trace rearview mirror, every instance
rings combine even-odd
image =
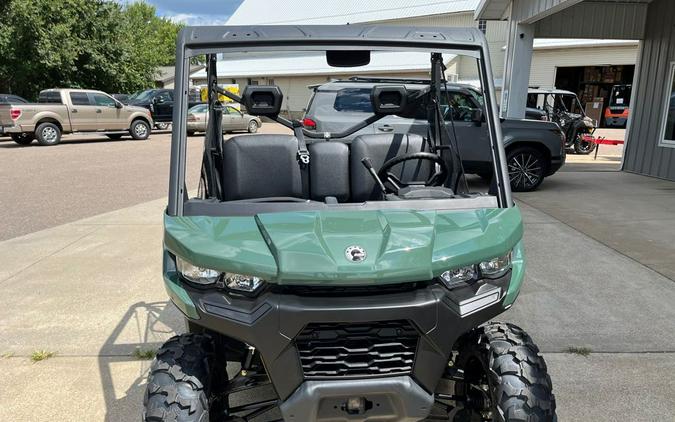
[[[332,67],[356,67],[368,65],[370,62],[370,51],[366,50],[354,50],[350,51],[334,50],[329,50],[325,52],[328,65]]]

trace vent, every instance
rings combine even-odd
[[[305,378],[341,377],[364,377],[408,374],[412,371],[419,335],[408,321],[386,321],[362,324],[348,323],[329,324],[321,323],[310,324],[296,337],[296,342]]]

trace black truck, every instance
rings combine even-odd
[[[173,89],[163,89],[148,89],[134,95],[127,101],[129,105],[145,107],[151,111],[152,117],[155,123],[172,123],[174,100],[174,93]],[[195,92],[190,94],[188,108],[202,103],[201,99]]]

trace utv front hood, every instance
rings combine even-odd
[[[522,239],[522,221],[518,208],[505,209],[494,209],[439,211],[388,210],[372,211],[318,211],[260,214],[254,217],[209,217],[201,216],[165,217],[165,245],[170,252],[200,266],[219,270],[259,276],[279,284],[377,284],[429,280],[448,269],[475,263],[506,253]],[[367,257],[359,262],[350,261],[345,253],[349,246],[357,246],[365,251]]]

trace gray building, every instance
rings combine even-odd
[[[508,21],[509,33],[505,64],[504,90],[502,98],[502,112],[511,117],[523,117],[525,112],[526,94],[530,80],[530,70],[533,60],[534,38],[630,39],[639,41],[637,62],[633,78],[633,91],[622,168],[627,171],[671,180],[675,180],[675,32],[673,25],[675,18],[675,0],[481,0],[475,14],[475,19],[484,20]]]

